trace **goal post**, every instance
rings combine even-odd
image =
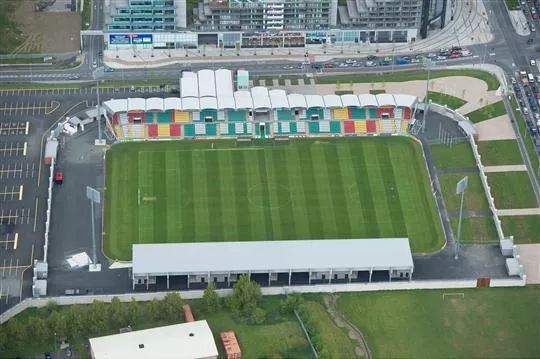
[[[444,293],[442,294],[442,298],[444,301],[447,297],[450,298],[455,297],[459,298],[464,299],[465,295],[466,294],[462,292],[460,293]]]

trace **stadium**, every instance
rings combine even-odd
[[[179,97],[114,99],[104,102],[108,127],[118,140],[107,153],[105,202],[104,253],[112,259],[133,261],[133,287],[142,289],[199,288],[213,279],[218,285],[231,285],[240,273],[248,273],[263,285],[315,284],[332,280],[340,282],[383,280],[410,280],[413,272],[412,252],[428,253],[441,248],[444,238],[421,146],[407,133],[416,111],[417,97],[403,94],[317,95],[288,94],[285,90],[235,85],[231,70],[184,72],[180,80]],[[354,254],[346,261],[342,260],[347,252]]]

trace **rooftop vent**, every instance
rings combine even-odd
[[[144,347],[144,344],[140,344],[137,346],[141,349],[145,348]]]

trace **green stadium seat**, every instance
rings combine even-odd
[[[350,108],[351,112],[351,118],[354,120],[365,120],[366,118],[366,113],[364,108],[352,107]]]
[[[330,121],[330,133],[335,134],[340,134],[341,132],[341,122],[339,121]]]
[[[247,117],[246,111],[244,110],[228,110],[227,113],[228,121],[238,122],[239,121],[245,122]]]
[[[206,135],[209,136],[216,136],[217,134],[217,124],[206,124]]]
[[[160,122],[161,124],[170,123],[171,121],[171,114],[168,112],[157,112],[157,121],[158,125]]]
[[[193,124],[187,124],[183,125],[183,132],[185,137],[194,137],[195,135],[195,125]]]
[[[217,112],[217,110],[211,109],[201,110],[199,117],[200,115],[200,121],[204,122],[207,117],[211,117],[213,122],[217,121],[218,117]]]
[[[292,110],[286,109],[278,109],[277,112],[278,121],[294,121],[295,119],[295,117]]]
[[[377,119],[377,108],[375,107],[370,107],[369,110],[369,118],[372,119]]]
[[[314,121],[310,121],[309,123],[308,121],[308,129],[310,134],[320,134],[319,123]]]
[[[306,118],[309,120],[311,120],[313,115],[318,115],[319,119],[320,120],[324,119],[324,109],[320,108],[316,107],[318,108],[310,108],[306,110]]]

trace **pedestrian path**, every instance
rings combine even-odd
[[[463,211],[463,217],[488,217],[492,216],[492,212],[489,210],[472,210],[470,211]],[[449,211],[448,214],[449,217],[459,217],[459,211]]]
[[[465,167],[461,168],[438,168],[437,171],[438,174],[457,173],[478,173],[479,169],[476,167]]]
[[[533,215],[540,215],[540,208],[521,208],[519,209],[501,209],[497,210],[497,214],[500,216],[512,216]]]
[[[517,249],[520,256],[520,263],[523,265],[525,274],[527,275],[526,284],[540,284],[540,244],[520,244],[522,245],[517,245]]]
[[[521,164],[522,165],[507,165],[489,166],[485,166],[484,168],[484,172],[488,173],[505,172],[507,172],[528,171],[525,165]]]

